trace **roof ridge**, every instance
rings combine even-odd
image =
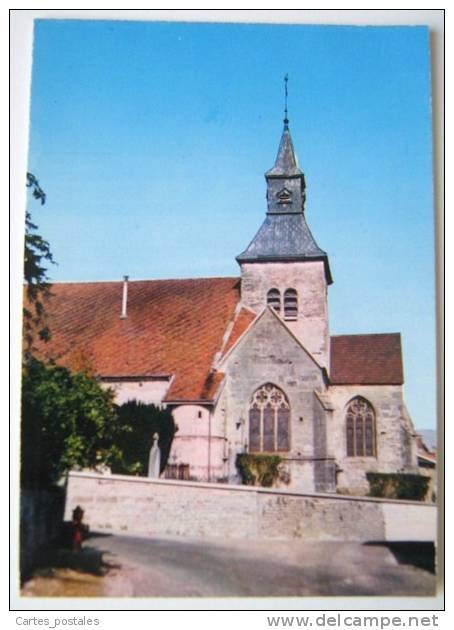
[[[240,276],[203,276],[205,277],[181,278],[160,278],[128,279],[128,283],[141,282],[163,282],[178,281],[182,282],[187,281],[217,280],[240,280]],[[120,284],[124,282],[123,278],[116,280],[82,280],[78,281],[68,280],[63,280],[51,281],[48,283],[52,285],[75,284],[79,285],[88,284]]]
[[[347,333],[335,335],[330,335],[331,339],[335,338],[346,337],[359,337],[363,336],[364,337],[381,336],[388,335],[386,336],[395,335],[401,336],[401,332],[383,332],[381,333]]]

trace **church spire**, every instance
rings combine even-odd
[[[266,173],[266,177],[302,177],[304,183],[304,177],[302,172],[299,168],[289,128],[288,109],[288,73],[284,78],[284,93],[285,97],[284,104],[284,117],[283,121],[284,125],[283,131],[275,163],[273,167]]]
[[[266,173],[266,177],[299,177],[303,176],[303,172],[300,170],[294,148],[288,124],[288,119],[284,119],[284,127],[279,146],[274,166]]]
[[[240,264],[248,262],[268,262],[309,261],[320,260],[324,262],[326,277],[328,284],[332,283],[327,254],[317,244],[305,220],[304,209],[306,196],[305,191],[306,187],[304,174],[299,168],[289,128],[287,105],[287,74],[285,78],[285,93],[284,126],[274,166],[265,173],[267,184],[267,211],[265,221],[247,248],[236,259]]]

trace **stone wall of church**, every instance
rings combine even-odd
[[[319,363],[329,370],[329,340],[327,294],[327,287],[323,262],[319,261],[312,262],[268,263],[242,263],[241,268],[241,300],[244,305],[258,313],[266,306],[267,294],[271,288],[278,288],[283,300],[284,290],[291,288],[298,292],[298,318],[294,321],[286,321],[287,325]],[[284,316],[282,308],[280,316]]]
[[[314,389],[324,389],[325,385],[321,369],[285,328],[272,312],[266,311],[254,326],[228,357],[220,369],[226,373],[226,385],[217,406],[216,414],[220,423],[225,418],[228,458],[228,481],[236,484],[239,480],[235,463],[237,454],[248,450],[249,427],[248,422],[250,401],[254,392],[264,384],[271,383],[280,388],[288,398],[290,409],[290,452],[281,455],[289,458],[290,480],[289,487],[303,491],[314,491],[313,461],[316,449],[319,455],[324,448],[323,426],[316,437],[314,433]]]
[[[156,379],[150,380],[136,380],[120,379],[116,381],[100,381],[103,388],[110,388],[114,390],[115,394],[115,400],[116,404],[121,405],[129,401],[136,400],[148,404],[161,405],[162,401],[166,394],[170,384],[169,378],[161,379]]]
[[[172,411],[178,429],[173,442],[169,460],[169,464],[178,464],[189,465],[189,474],[190,478],[202,481],[216,481],[225,480],[226,474],[226,439],[221,414],[214,415],[211,408],[207,406],[186,404],[175,407]]]
[[[328,452],[334,456],[340,469],[337,479],[338,491],[351,494],[367,494],[369,486],[366,477],[366,472],[395,472],[399,471],[416,472],[416,455],[414,447],[414,431],[410,420],[406,417],[401,385],[381,385],[361,386],[346,385],[342,386],[330,386],[329,395],[334,408],[328,421]],[[376,440],[376,457],[347,457],[346,414],[346,408],[351,400],[358,395],[368,400],[374,409],[376,426],[375,436]]]
[[[317,395],[314,392],[313,396],[314,454],[315,458],[314,465],[314,489],[318,492],[336,492],[336,486],[335,463],[334,458],[328,458],[327,425],[327,414]]]

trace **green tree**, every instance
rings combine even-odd
[[[122,456],[115,444],[119,427],[113,401],[113,390],[104,390],[90,374],[81,372],[73,374],[66,368],[44,363],[32,357],[25,362],[23,369],[22,395],[21,456],[21,487],[50,487],[71,469],[94,468],[118,459]]]
[[[25,301],[23,316],[24,351],[25,356],[29,356],[33,350],[33,343],[35,336],[44,341],[50,339],[50,331],[46,321],[44,303],[49,299],[51,286],[48,281],[46,261],[52,264],[56,264],[51,253],[49,243],[37,233],[38,226],[32,220],[31,213],[27,210],[25,223],[24,259]],[[27,172],[27,185],[31,190],[34,198],[41,201],[41,205],[45,204],[46,196],[35,176]]]
[[[66,368],[43,362],[35,358],[34,338],[46,341],[50,340],[50,332],[46,319],[46,302],[51,296],[50,285],[48,281],[46,262],[54,263],[49,243],[37,233],[37,226],[32,222],[31,215],[26,212],[24,263],[25,296],[24,305],[24,356],[22,380],[21,467],[21,487],[36,488],[50,487],[72,468],[96,467],[121,457],[115,441],[118,428],[112,391],[103,389],[91,373],[82,368],[73,374]],[[45,204],[46,196],[35,176],[27,172],[27,184],[34,198]]]
[[[146,476],[148,472],[149,453],[153,442],[153,435],[158,432],[159,436],[158,444],[161,452],[161,473],[165,468],[170,452],[172,442],[177,429],[171,412],[167,409],[161,409],[153,405],[135,401],[130,401],[116,408],[120,427],[117,437],[117,444],[122,454],[120,458],[112,464],[112,471],[121,474],[133,474]]]

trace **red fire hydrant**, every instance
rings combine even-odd
[[[84,513],[83,509],[79,505],[73,510],[72,517],[72,541],[73,549],[77,551],[81,550],[81,545],[85,529],[85,527],[82,522]]]

